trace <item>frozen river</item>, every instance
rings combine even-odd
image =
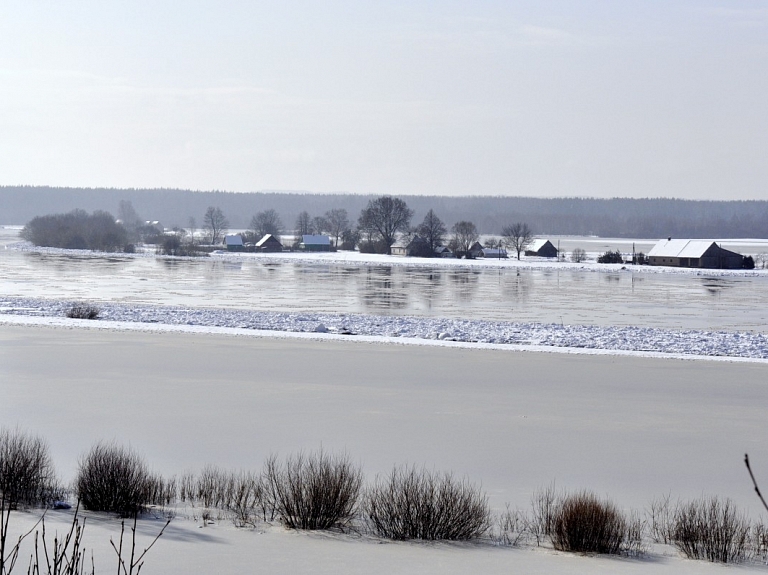
[[[648,273],[625,270],[610,272],[551,268],[535,269],[390,265],[326,264],[306,262],[272,262],[246,258],[188,260],[114,255],[94,256],[39,253],[0,249],[0,295],[4,296],[243,309],[273,311],[303,311],[465,318],[506,321],[720,330],[768,331],[768,277],[758,277]],[[16,230],[0,229],[0,246],[17,241]]]

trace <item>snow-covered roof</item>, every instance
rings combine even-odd
[[[271,240],[272,238],[275,242],[280,243],[277,239],[276,237],[271,234],[266,234],[254,245],[257,247],[261,247]]]
[[[665,257],[688,258],[700,258],[715,242],[711,240],[670,239],[662,239],[646,254],[650,257]]]
[[[506,249],[488,248],[484,248],[481,250],[485,258],[486,257],[491,257],[506,256],[507,254]]]
[[[306,245],[330,245],[330,237],[326,235],[302,235],[302,242]]]
[[[549,240],[545,238],[537,238],[532,241],[526,248],[526,250],[531,251],[539,251]]]
[[[225,241],[225,245],[230,246],[243,246],[242,236],[238,235],[226,235],[224,239]]]

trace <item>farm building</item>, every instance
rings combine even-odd
[[[452,251],[448,248],[444,246],[439,246],[434,249],[434,256],[442,258],[451,258],[455,257]]]
[[[429,257],[431,256],[428,242],[424,239],[417,235],[410,237],[403,237],[393,244],[391,248],[391,254],[394,255],[416,257]]]
[[[743,255],[719,247],[713,240],[703,240],[673,239],[660,240],[647,254],[649,265],[660,265],[678,267],[686,267],[720,269],[740,269],[743,264]]]
[[[558,249],[549,240],[543,239],[535,239],[525,250],[524,255],[529,256],[535,256],[552,258],[556,258],[558,255]]]
[[[471,258],[483,257],[483,247],[480,243],[476,241],[469,249],[469,254]]]
[[[271,234],[265,234],[255,245],[255,251],[260,252],[282,252],[283,246],[279,240],[275,236]]]
[[[502,248],[482,248],[481,253],[482,257],[486,259],[506,259],[508,256],[506,249]]]
[[[324,251],[326,252],[331,251],[331,246],[330,237],[326,235],[303,235],[302,240],[299,245],[299,249],[303,251]]]
[[[238,235],[226,235],[224,239],[224,243],[228,251],[244,251],[244,246],[242,236]]]

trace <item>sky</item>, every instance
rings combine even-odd
[[[4,0],[0,5],[0,185],[179,188],[238,191],[280,190],[377,194],[572,196],[603,197],[675,197],[691,199],[768,199],[768,1],[482,1],[284,1],[230,0],[204,1]]]

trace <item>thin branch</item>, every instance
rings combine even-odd
[[[755,491],[763,505],[768,512],[768,504],[762,495],[750,466],[748,455],[749,454],[745,454],[744,460],[755,490]]]

